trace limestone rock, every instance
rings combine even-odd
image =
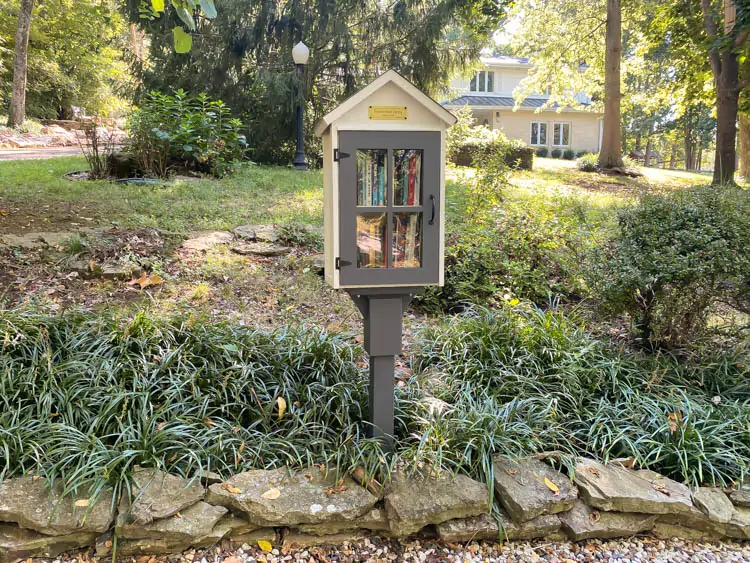
[[[734,505],[739,507],[750,508],[750,490],[744,489],[740,489],[731,492],[729,496],[730,500]]]
[[[513,461],[496,457],[494,464],[494,485],[496,497],[513,520],[520,523],[545,514],[553,514],[569,510],[573,507],[578,495],[570,479],[540,460],[529,458]],[[545,483],[545,478],[558,487],[559,491],[555,493]]]
[[[722,527],[722,531],[726,536],[738,539],[750,539],[750,508],[737,507],[736,511],[729,523],[728,523]]]
[[[721,489],[708,487],[699,487],[693,494],[693,501],[696,507],[703,512],[707,516],[709,520],[721,523],[729,523],[735,513],[735,509],[733,504]]]
[[[299,524],[315,524],[336,521],[352,521],[369,511],[378,499],[348,477],[344,478],[342,485],[337,487],[334,473],[326,474],[318,468],[311,468],[306,471],[291,473],[284,469],[250,471],[233,476],[224,485],[216,484],[210,486],[206,499],[211,504],[227,507],[235,513],[245,515],[250,522],[265,526],[293,526]],[[336,492],[328,493],[335,488]]]
[[[112,489],[105,489],[95,504],[88,506],[75,506],[76,501],[87,501],[87,497],[80,495],[74,498],[62,496],[60,488],[48,491],[44,480],[40,478],[26,477],[4,480],[0,486],[0,521],[16,523],[22,527],[48,535],[67,535],[75,533],[104,533],[113,521],[112,498]]]
[[[654,526],[651,533],[657,537],[662,539],[679,538],[695,541],[706,540],[717,540],[722,538],[722,535],[712,531],[700,530],[669,523],[657,521]]]
[[[19,247],[26,250],[32,250],[44,245],[36,233],[30,233],[25,235],[14,235],[10,234],[0,235],[0,247],[6,246],[15,248]]]
[[[577,541],[593,538],[603,539],[630,536],[652,529],[657,519],[657,515],[635,513],[598,511],[590,508],[584,503],[578,500],[572,510],[558,515],[563,529],[572,540]]]
[[[242,255],[252,255],[270,257],[280,256],[287,254],[291,251],[290,247],[264,242],[243,242],[232,247],[231,250],[236,253]]]
[[[504,514],[500,514],[500,527],[493,516],[484,514],[476,517],[452,520],[436,525],[438,535],[443,542],[466,542],[474,540],[492,540],[496,541],[529,540],[537,538],[544,538],[551,539],[559,536],[561,524],[557,515],[543,515],[520,524],[516,523]]]
[[[132,504],[128,503],[127,495],[123,495],[120,505],[120,515],[128,513],[132,523],[136,525],[145,525],[157,520],[172,516],[195,504],[204,498],[205,490],[197,480],[192,481],[153,469],[142,469],[134,473],[132,480],[133,484],[131,492]]]
[[[389,523],[386,516],[385,510],[380,508],[373,508],[370,512],[352,521],[340,522],[333,522],[318,524],[301,524],[295,527],[300,533],[323,536],[326,535],[333,535],[363,529],[382,532],[390,531]]]
[[[173,540],[183,542],[190,546],[193,542],[210,534],[216,525],[229,510],[200,501],[183,511],[166,518],[155,520],[148,524],[128,523],[118,520],[116,531],[119,538],[130,539],[139,539],[168,537]]]
[[[437,524],[453,519],[470,517],[488,513],[490,508],[488,500],[489,493],[486,485],[473,480],[464,475],[458,475],[454,478],[446,474],[434,476],[408,475],[400,471],[393,474],[389,492],[385,495],[385,506],[392,533],[400,537],[415,533],[426,525]]]
[[[233,545],[240,546],[245,543],[249,545],[256,545],[258,541],[264,540],[274,545],[278,543],[279,540],[275,528],[265,527],[249,532],[233,534],[229,534],[229,539]]]
[[[275,228],[269,225],[244,225],[236,228],[233,231],[236,237],[245,240],[273,243],[279,241],[279,236]]]
[[[581,459],[575,469],[574,483],[578,485],[580,497],[592,507],[607,511],[618,512],[632,512],[652,514],[676,514],[690,512],[693,508],[690,491],[686,486],[647,470],[635,471],[616,465],[606,465],[590,459]]]
[[[76,532],[69,534],[54,536],[45,535],[40,533],[22,528],[15,524],[0,523],[0,563],[12,563],[30,557],[55,557],[63,552],[88,546],[94,543],[98,534],[86,532]]]
[[[185,240],[182,244],[182,248],[189,250],[199,251],[200,250],[208,250],[216,246],[224,244],[228,244],[232,241],[233,237],[232,233],[225,231],[208,231],[206,232],[195,233],[192,237]]]
[[[353,543],[361,540],[366,537],[366,534],[360,531],[350,532],[324,536],[311,535],[290,531],[284,535],[282,546],[286,549],[295,549],[326,545],[340,545],[344,543]]]
[[[224,538],[229,537],[249,534],[258,530],[258,526],[232,514],[225,514],[216,524],[210,533],[200,539],[199,546],[209,546],[218,543]]]
[[[313,256],[311,264],[311,268],[315,273],[323,274],[325,269],[325,257],[321,254]]]

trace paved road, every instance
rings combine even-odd
[[[42,159],[46,159],[64,156],[76,156],[81,155],[81,150],[77,147],[60,147],[58,148],[41,148],[19,149],[4,149],[0,150],[0,161],[7,160],[19,160]]]

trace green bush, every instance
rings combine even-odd
[[[585,150],[581,150],[576,153],[576,158],[580,158],[586,155],[590,154],[589,151]]]
[[[536,155],[543,158],[548,156],[549,152],[548,148],[546,147],[541,147],[536,150]]]
[[[521,141],[510,139],[500,131],[490,129],[483,126],[460,129],[459,133],[448,139],[447,152],[451,161],[455,164],[461,166],[472,166],[478,157],[488,154],[501,159],[510,167],[516,169],[529,170],[533,169],[533,162],[534,150]]]
[[[399,434],[409,436],[410,449],[401,446],[401,457],[417,462],[434,463],[466,472],[492,483],[492,457],[497,454],[515,456],[557,450],[569,464],[576,455],[605,459],[633,457],[640,468],[649,468],[692,485],[706,484],[729,485],[750,471],[750,410],[747,402],[750,395],[750,366],[742,352],[691,357],[682,362],[667,354],[648,358],[624,355],[590,336],[576,319],[562,313],[515,304],[496,310],[474,309],[419,334],[413,376],[398,403],[404,425]]]
[[[551,152],[551,157],[554,158],[561,158],[562,154],[562,151],[559,149],[553,149]]]
[[[146,97],[141,107],[133,111],[128,121],[129,138],[127,150],[135,155],[140,167],[144,172],[165,178],[171,170],[177,167],[185,167],[218,176],[222,176],[229,172],[234,163],[243,159],[246,148],[245,137],[241,134],[242,124],[238,119],[231,117],[230,109],[221,101],[211,101],[207,95],[202,94],[194,98],[189,96],[181,89],[170,95],[152,92]]]
[[[585,172],[593,172],[597,171],[599,167],[598,162],[599,154],[584,154],[583,156],[579,157],[576,163],[578,169]]]
[[[573,160],[575,157],[575,151],[571,149],[566,149],[563,153],[563,158],[567,160]]]
[[[637,204],[621,212],[619,219],[620,233],[618,239],[612,241],[605,256],[595,256],[592,266],[605,306],[613,313],[630,313],[639,338],[649,346],[681,346],[706,330],[711,312],[722,302],[744,311],[750,310],[750,193],[735,186],[687,189],[668,193],[643,196]]]

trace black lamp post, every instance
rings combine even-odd
[[[293,164],[295,169],[300,170],[307,170],[308,168],[304,151],[304,144],[303,115],[302,100],[303,92],[301,88],[304,65],[308,62],[309,56],[309,49],[302,41],[293,47],[292,53],[299,75],[300,91],[298,96],[297,111],[297,143],[296,152]]]

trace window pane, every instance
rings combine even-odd
[[[561,134],[560,133],[560,125],[559,123],[555,123],[553,127],[553,144],[558,145],[560,145]]]
[[[392,205],[399,206],[419,206],[421,202],[422,174],[422,163],[423,153],[422,149],[404,149],[393,151],[394,160],[393,195],[393,201]]]
[[[357,268],[386,268],[386,219],[387,215],[384,213],[366,213],[357,215]]]
[[[471,79],[470,86],[470,91],[472,91],[476,92],[477,90],[477,80],[478,76],[476,75]]]
[[[479,76],[478,92],[484,92],[485,90],[485,79],[486,81],[485,71],[480,71]]]
[[[422,213],[393,213],[393,244],[392,248],[393,258],[393,267],[398,268],[419,268],[422,264]]]
[[[368,150],[357,150],[356,156],[357,160],[357,206],[386,206],[386,163],[387,151],[384,149],[370,149]]]
[[[547,143],[547,123],[539,123],[539,144],[542,145],[546,145]]]
[[[487,74],[487,92],[494,92],[494,72],[488,71]]]
[[[566,146],[570,144],[570,124],[566,123],[567,124],[563,124],[562,130],[563,136],[562,141],[562,145]]]
[[[539,139],[538,134],[538,123],[532,121],[531,126],[531,135],[530,144],[534,145],[539,144],[538,139]]]

